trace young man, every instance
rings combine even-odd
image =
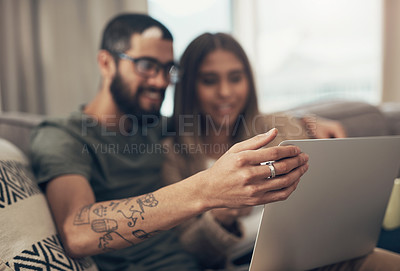
[[[32,138],[32,162],[38,180],[43,186],[65,249],[71,256],[78,257],[92,255],[101,270],[198,270],[197,262],[183,251],[173,231],[168,230],[181,222],[208,210],[221,207],[236,208],[267,203],[286,199],[295,189],[301,177],[308,168],[306,154],[301,154],[299,148],[292,146],[259,149],[274,139],[277,133],[276,129],[235,145],[209,169],[173,185],[162,188],[160,174],[163,152],[160,143],[163,136],[169,133],[159,112],[166,88],[171,81],[176,69],[173,60],[172,35],[164,26],[147,15],[127,14],[118,16],[109,22],[103,34],[102,44],[97,59],[102,78],[99,94],[80,112],[74,113],[68,119],[45,121],[34,131]],[[259,166],[264,161],[276,161],[273,166]],[[277,177],[265,180],[272,175]]]

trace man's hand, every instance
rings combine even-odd
[[[340,122],[338,121],[317,117],[312,117],[309,116],[301,118],[304,123],[308,134],[311,138],[321,139],[326,138],[344,138],[347,136],[344,128]]]
[[[259,135],[245,141],[238,143],[233,146],[209,169],[204,171],[203,184],[205,195],[211,205],[210,208],[222,207],[235,208],[258,205],[287,199],[295,189],[301,177],[308,168],[308,155],[301,152],[299,148],[295,146],[280,146],[268,148],[262,148],[274,139],[278,133],[277,129],[273,129],[266,134]],[[269,167],[259,164],[268,161],[275,161],[274,165],[276,173],[276,178],[269,178],[271,174]]]

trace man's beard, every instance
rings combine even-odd
[[[165,95],[165,89],[160,89],[148,87],[139,86],[135,94],[131,96],[131,92],[129,86],[124,82],[119,73],[117,73],[110,86],[110,90],[114,101],[119,109],[123,114],[130,115],[134,115],[137,119],[139,123],[142,123],[142,120],[146,118],[146,120],[150,119],[158,119],[160,116],[160,107],[156,106],[149,110],[146,110],[141,107],[139,102],[139,98],[146,90],[154,92],[157,92],[161,94],[161,100],[163,100]]]

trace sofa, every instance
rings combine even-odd
[[[94,262],[90,257],[79,259],[73,259],[67,256],[62,245],[58,234],[45,196],[36,183],[27,156],[29,148],[29,135],[32,128],[42,120],[43,116],[19,113],[5,113],[0,115],[0,271],[23,270],[54,270],[93,271],[98,270]]]
[[[71,259],[65,253],[59,239],[44,195],[35,182],[28,161],[30,132],[45,116],[25,113],[1,113],[0,118],[0,257],[0,270],[73,270],[98,270],[90,258],[78,259]],[[394,103],[386,103],[379,106],[375,106],[361,101],[326,101],[304,105],[287,111],[288,114],[301,115],[315,115],[340,121],[344,126],[349,137],[370,136],[400,135],[400,104]],[[400,253],[400,229],[392,230],[382,230],[378,246]]]

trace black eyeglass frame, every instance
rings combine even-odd
[[[156,59],[151,57],[144,57],[134,58],[124,53],[116,53],[116,54],[119,58],[128,60],[134,63],[136,73],[141,76],[148,78],[156,77],[162,69],[165,77],[169,83],[175,84],[178,80],[179,67],[176,62],[172,61],[165,64],[162,63]],[[153,73],[148,73],[138,70],[139,65],[138,64],[139,62],[144,60],[148,61],[154,64],[155,64],[155,69],[153,69]]]

